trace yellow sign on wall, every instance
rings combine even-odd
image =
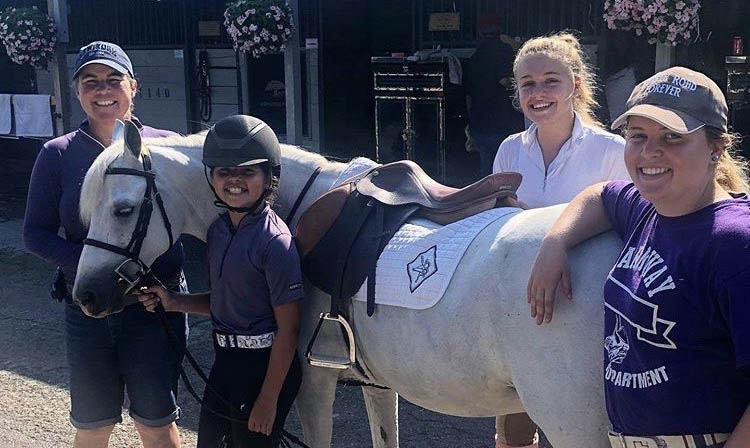
[[[428,31],[456,31],[460,30],[460,13],[431,13],[429,17]]]

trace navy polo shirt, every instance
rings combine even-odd
[[[222,214],[209,228],[207,238],[210,280],[211,284],[210,307],[214,328],[219,331],[233,334],[256,335],[276,331],[277,327],[272,308],[303,298],[302,277],[299,256],[288,228],[284,222],[268,207],[254,215],[246,215],[236,229],[231,222],[228,213]]]

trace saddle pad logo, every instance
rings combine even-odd
[[[436,244],[422,253],[418,254],[416,258],[407,264],[407,271],[410,281],[410,290],[412,293],[427,279],[437,272],[438,270],[436,262]]]

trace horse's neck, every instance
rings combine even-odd
[[[299,149],[290,149],[285,144],[284,157],[282,165],[282,175],[278,197],[274,208],[287,223],[292,231],[303,212],[321,195],[331,187],[348,165],[344,163],[327,161],[318,155],[307,153]],[[320,168],[320,172],[307,191],[303,191],[307,183],[317,168]],[[297,200],[301,201],[291,222],[288,221],[290,211]],[[304,196],[300,197],[304,192]]]
[[[215,197],[206,179],[203,165],[200,159],[200,153],[199,148],[176,148],[180,155],[172,158],[172,154],[155,152],[154,165],[158,180],[162,180],[160,188],[169,187],[168,192],[161,193],[168,197],[169,203],[168,207],[175,212],[183,215],[183,227],[180,231],[205,241],[208,228],[223,210],[215,205]]]

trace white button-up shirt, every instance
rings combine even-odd
[[[610,180],[630,180],[624,161],[624,148],[625,142],[623,138],[599,128],[584,124],[576,114],[571,138],[565,142],[546,170],[541,149],[537,139],[536,125],[532,124],[526,131],[509,136],[501,143],[494,161],[493,172],[515,171],[522,174],[523,180],[517,192],[518,199],[533,208],[541,207],[568,202],[585,188],[593,184]]]

